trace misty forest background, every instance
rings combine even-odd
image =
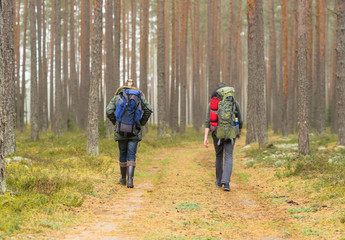
[[[189,124],[198,131],[202,131],[210,94],[220,81],[236,88],[236,98],[240,105],[246,128],[246,143],[259,142],[260,148],[268,142],[267,132],[269,127],[285,136],[299,132],[299,152],[305,154],[309,152],[309,133],[325,134],[326,126],[330,126],[331,132],[338,134],[338,144],[345,145],[345,41],[345,0],[339,0],[189,0],[26,0],[0,0],[0,71],[0,121],[1,171],[4,171],[3,156],[16,153],[16,131],[23,132],[26,126],[30,126],[32,141],[38,140],[40,135],[51,130],[59,138],[63,132],[79,129],[86,132],[88,140],[87,151],[90,155],[98,155],[99,128],[105,126],[106,137],[112,137],[113,125],[105,118],[105,108],[117,89],[130,77],[144,94],[155,110],[149,122],[157,125],[158,137],[184,135]]]

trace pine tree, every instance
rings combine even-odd
[[[157,89],[159,94],[157,96],[159,100],[158,109],[158,126],[157,133],[158,137],[162,137],[166,135],[165,100],[166,100],[165,87],[165,74],[165,52],[164,43],[165,43],[164,39],[165,35],[164,28],[165,27],[164,20],[164,0],[157,0],[157,57],[157,71],[158,81],[157,79],[158,85]]]
[[[94,17],[93,32],[92,55],[92,68],[91,75],[92,75],[90,84],[89,101],[88,117],[87,146],[87,154],[94,156],[98,156],[98,140],[99,136],[98,129],[98,118],[99,96],[99,81],[101,78],[101,68],[102,46],[102,10],[103,0],[95,0],[94,5]]]
[[[131,18],[132,30],[131,35],[132,33],[131,39],[132,37],[131,42],[132,46],[131,47],[131,78],[133,81],[135,86],[137,86],[137,82],[136,65],[136,9],[137,1],[135,0],[131,0]]]
[[[338,0],[337,7],[338,35],[337,52],[338,50],[337,59],[337,80],[336,84],[337,88],[337,97],[338,119],[339,130],[338,135],[338,144],[345,145],[345,87],[345,0]]]
[[[186,131],[187,117],[186,119],[187,94],[186,96],[187,82],[187,47],[188,25],[188,16],[190,1],[188,0],[181,0],[181,6],[184,6],[181,8],[180,37],[180,77],[181,99],[182,103],[180,107],[180,132],[181,136],[184,136]]]
[[[4,54],[3,51],[3,36],[4,20],[3,16],[4,12],[3,4],[3,0],[0,0],[0,194],[4,194],[6,190],[5,166],[4,157],[4,128],[5,124],[4,113],[4,91],[5,93],[4,84],[4,72],[3,68],[4,64],[3,59]]]
[[[309,146],[308,123],[308,87],[309,89],[307,74],[307,58],[308,54],[307,49],[307,35],[306,16],[306,12],[307,0],[299,0],[298,3],[298,50],[297,54],[298,76],[298,112],[298,139],[299,153],[303,154],[305,155],[309,153]]]
[[[81,11],[82,15],[81,20],[81,80],[79,97],[80,103],[83,103],[83,107],[79,106],[79,112],[80,110],[79,119],[79,127],[85,131],[87,127],[88,97],[90,85],[90,27],[90,19],[91,21],[90,12],[90,0],[85,0],[80,2],[82,7]]]
[[[54,124],[54,133],[57,137],[61,137],[62,133],[62,120],[63,122],[62,113],[62,94],[61,71],[61,18],[60,14],[61,6],[61,0],[55,0],[55,55],[55,101]]]
[[[4,86],[5,91],[4,94],[4,116],[6,124],[4,128],[4,155],[12,154],[16,152],[16,145],[15,122],[16,119],[15,114],[15,98],[16,94],[15,73],[15,63],[14,40],[14,31],[13,33],[14,25],[14,1],[10,0],[2,0],[3,27],[2,31],[3,39],[3,64]]]
[[[114,52],[113,47],[114,49],[113,28],[114,23],[113,18],[113,13],[114,9],[113,4],[113,0],[106,0],[105,25],[106,36],[105,37],[105,48],[106,54],[105,65],[106,63],[105,69],[105,73],[106,95],[106,102],[109,103],[112,98],[113,98],[115,90],[114,77]],[[108,138],[112,132],[113,128],[113,124],[111,123],[109,119],[106,120],[106,126],[107,130],[106,134]]]

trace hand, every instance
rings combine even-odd
[[[239,135],[235,136],[239,139],[241,136],[241,129],[239,129]]]
[[[207,149],[209,146],[209,142],[208,138],[205,138],[204,141],[204,145]]]

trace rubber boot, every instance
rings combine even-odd
[[[128,188],[132,188],[135,186],[133,185],[134,171],[135,167],[133,166],[129,166],[127,167],[128,175],[127,186]]]
[[[126,184],[126,177],[127,167],[120,167],[121,172],[121,176],[119,180],[120,184],[125,186]]]

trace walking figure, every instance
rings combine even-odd
[[[119,150],[120,154],[119,161],[121,176],[119,181],[122,185],[126,186],[126,174],[127,176],[127,188],[134,188],[133,180],[134,176],[134,171],[136,164],[136,155],[138,142],[142,140],[142,128],[147,122],[152,112],[152,108],[140,90],[134,87],[133,81],[130,78],[125,84],[125,86],[120,87],[116,92],[114,98],[111,100],[106,109],[107,118],[114,124],[114,138],[118,143]]]
[[[211,131],[216,155],[215,167],[216,169],[216,180],[215,182],[216,186],[220,188],[224,186],[224,191],[230,191],[230,183],[233,165],[233,151],[236,139],[240,137],[243,124],[240,109],[238,102],[234,99],[235,92],[234,88],[228,86],[220,82],[212,94],[207,113],[205,125],[204,145],[207,149],[209,146],[208,136]]]

